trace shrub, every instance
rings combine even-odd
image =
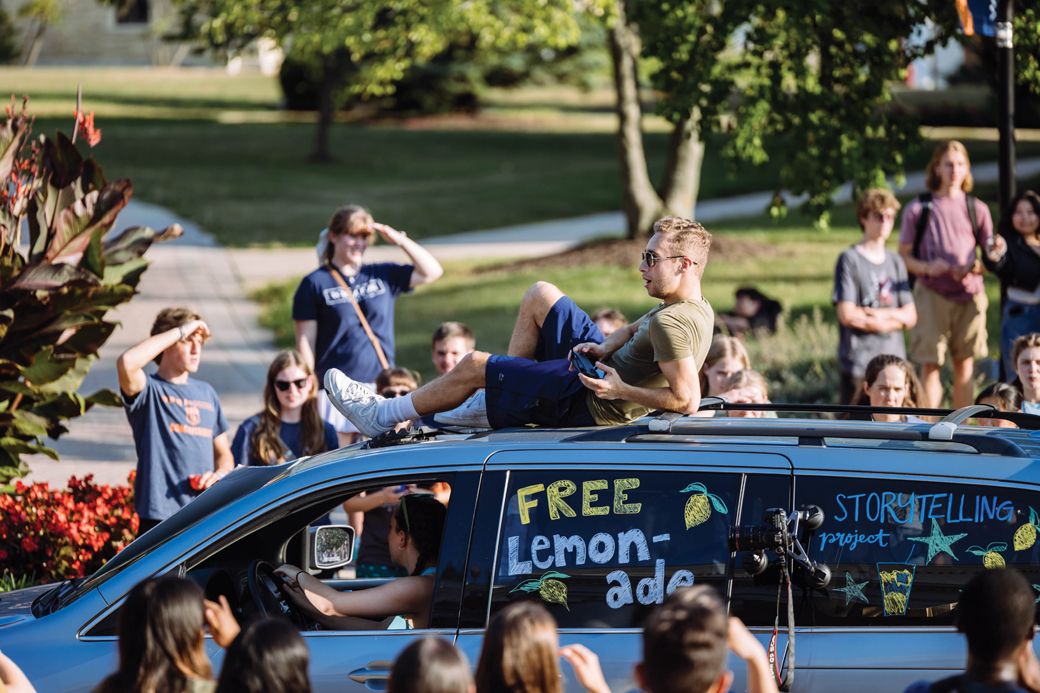
[[[0,495],[0,574],[9,573],[13,576],[12,584],[24,583],[26,575],[34,575],[39,583],[48,582],[92,574],[137,536],[139,520],[133,505],[133,471],[126,486],[95,485],[92,475],[70,478],[67,490],[53,490],[44,482],[28,485],[16,480],[14,493]]]
[[[824,321],[820,309],[815,307],[810,315],[802,315],[789,322],[781,322],[776,333],[748,339],[747,345],[752,366],[764,376],[768,382],[770,399],[775,402],[806,403],[837,403],[839,388],[839,373],[836,350],[838,341],[837,326]]]

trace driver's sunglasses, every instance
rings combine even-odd
[[[307,377],[302,379],[290,380],[275,380],[274,383],[278,391],[282,392],[286,392],[290,390],[290,387],[294,387],[299,390],[303,390],[306,386],[308,381]]]
[[[641,254],[641,261],[646,264],[648,268],[652,268],[659,262],[663,260],[683,258],[690,259],[683,255],[674,256],[659,257],[650,251],[643,251]],[[692,264],[696,265],[696,261],[690,260]]]
[[[379,392],[380,396],[388,399],[390,398],[394,398],[406,395],[412,392],[412,389],[405,387],[399,388],[386,388]]]

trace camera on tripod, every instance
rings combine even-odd
[[[822,589],[828,585],[831,577],[830,569],[825,564],[810,561],[799,540],[800,531],[813,532],[822,525],[825,515],[820,506],[808,505],[789,514],[783,508],[769,508],[763,514],[762,525],[748,525],[731,527],[728,539],[730,551],[746,552],[742,562],[743,568],[753,576],[765,571],[769,563],[766,551],[773,551],[781,561],[792,560],[794,568],[802,568],[799,572],[811,587]]]

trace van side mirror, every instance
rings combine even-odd
[[[355,531],[352,527],[345,525],[323,525],[309,528],[311,549],[310,562],[313,568],[321,570],[337,569],[346,565],[352,560],[355,536]]]

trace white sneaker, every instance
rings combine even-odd
[[[377,409],[383,398],[361,383],[353,380],[338,369],[332,368],[325,372],[324,386],[331,405],[346,417],[363,435],[373,438],[393,429],[393,426],[382,426],[377,421]]]
[[[487,429],[491,428],[487,415],[486,394],[485,389],[479,389],[458,407],[448,411],[435,414],[433,418],[435,422],[450,426],[465,428]]]

